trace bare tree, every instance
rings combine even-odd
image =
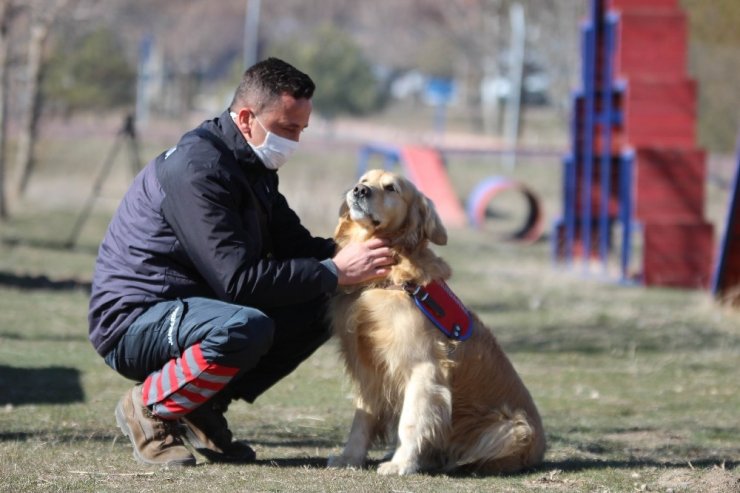
[[[9,37],[10,25],[14,10],[14,6],[12,0],[0,0],[0,220],[6,219],[8,215],[7,205],[5,180],[6,163],[5,156],[7,127],[6,123],[8,92],[8,63],[10,47]]]
[[[52,25],[60,11],[66,6],[68,0],[37,0],[28,4],[31,17],[27,56],[25,95],[22,99],[24,105],[21,115],[21,126],[18,138],[15,168],[18,178],[16,190],[20,196],[24,194],[33,170],[34,160],[34,138],[37,131],[40,108],[40,83],[43,58],[43,49],[50,32]]]

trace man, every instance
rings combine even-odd
[[[114,215],[98,251],[89,310],[90,340],[110,368],[139,383],[123,395],[115,410],[116,422],[133,444],[135,458],[148,465],[181,466],[196,464],[184,441],[213,461],[252,461],[256,454],[246,443],[234,441],[223,413],[232,399],[239,398],[251,402],[315,351],[331,335],[323,316],[327,299],[337,286],[385,276],[392,261],[388,247],[379,241],[352,244],[337,252],[333,240],[312,237],[278,190],[277,170],[290,157],[309,122],[314,84],[307,75],[279,59],[270,58],[247,69],[228,110],[184,135],[176,146],[151,161],[135,179]]]

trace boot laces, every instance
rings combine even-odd
[[[160,417],[153,413],[148,407],[144,407],[144,413],[146,417],[156,422],[155,433],[157,435],[156,439],[165,439],[172,436],[173,441],[177,442],[180,438],[181,432],[181,424],[179,419],[173,420],[167,420]]]

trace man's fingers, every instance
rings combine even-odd
[[[395,264],[395,259],[391,256],[380,256],[382,257],[377,257],[373,259],[372,264],[379,267],[388,266]]]
[[[389,244],[388,240],[380,238],[373,238],[371,239],[366,241],[365,243],[368,248],[373,249],[377,249],[377,248],[386,246]]]
[[[390,267],[396,263],[395,255],[389,247],[387,240],[375,238],[361,243],[349,244],[335,254],[334,260],[339,272],[339,280],[341,285],[361,282],[365,280],[387,276],[390,272]]]
[[[384,247],[376,250],[372,252],[371,263],[375,266],[385,266],[392,265],[396,262],[393,253],[389,248]]]

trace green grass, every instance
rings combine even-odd
[[[132,460],[130,443],[116,428],[112,409],[130,383],[106,367],[87,341],[87,292],[97,243],[127,179],[125,169],[111,178],[75,249],[61,248],[90,185],[95,162],[65,175],[49,172],[34,178],[37,194],[58,182],[75,184],[65,197],[24,201],[12,220],[2,226],[0,240],[0,491],[192,491],[327,492],[574,491],[735,491],[740,480],[740,423],[737,418],[740,407],[740,312],[717,305],[706,292],[624,286],[598,275],[551,265],[547,240],[525,247],[495,240],[488,232],[451,231],[449,246],[437,248],[455,269],[452,286],[493,330],[533,394],[542,414],[550,443],[545,463],[535,471],[503,477],[428,475],[400,478],[379,477],[374,470],[386,450],[373,448],[368,470],[326,470],[325,458],[340,451],[352,417],[350,390],[332,341],[253,405],[234,403],[227,416],[237,437],[248,439],[258,451],[259,462],[245,466],[209,464],[178,472],[144,467]],[[309,145],[280,175],[287,195],[317,233],[330,235],[342,191],[354,181],[354,150],[346,147],[328,155]],[[515,173],[537,189],[550,206],[548,218],[557,214],[560,167],[555,163],[523,164]],[[452,163],[451,172],[461,195],[481,176],[506,172],[494,163],[462,158]]]

